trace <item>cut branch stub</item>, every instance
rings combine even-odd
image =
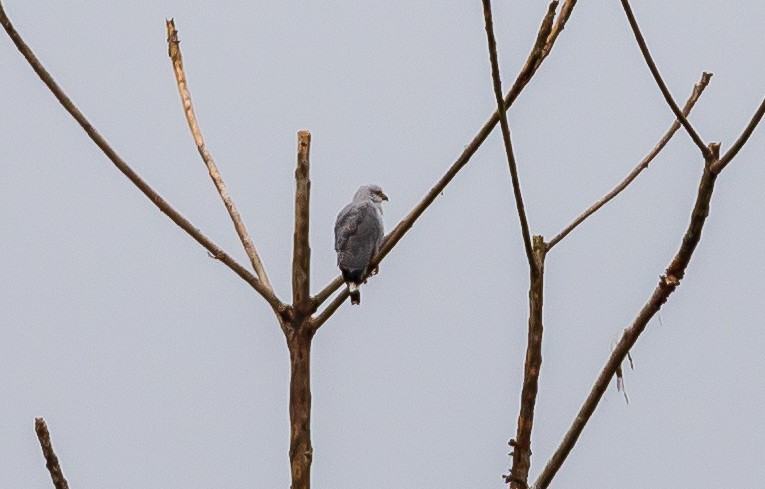
[[[293,264],[292,277],[293,305],[299,314],[307,315],[312,313],[309,302],[310,294],[310,256],[311,252],[309,240],[310,198],[310,150],[311,136],[309,131],[299,131],[298,136],[298,150],[297,165],[295,173],[296,184],[295,197],[295,223],[293,239]]]
[[[45,420],[40,416],[35,419],[35,430],[46,462],[46,466],[50,474],[53,484],[56,489],[69,489],[68,483],[63,474],[58,458],[53,449],[49,431]]]

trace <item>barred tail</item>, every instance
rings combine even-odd
[[[349,281],[348,286],[352,305],[358,305],[361,301],[360,296],[360,292],[356,283],[350,282]]]

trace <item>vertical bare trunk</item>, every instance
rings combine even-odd
[[[310,202],[310,162],[309,158],[310,152],[311,134],[307,131],[298,131],[298,151],[297,166],[295,172],[296,187],[295,194],[295,223],[293,241],[293,263],[292,276],[293,304],[304,315],[307,311],[307,304],[303,304],[310,298],[310,258],[311,252],[309,240]]]
[[[310,489],[310,472],[313,452],[310,434],[311,397],[310,384],[310,351],[313,334],[310,328],[301,325],[296,328],[288,339],[291,368],[289,409],[291,434],[290,433],[290,457],[292,484],[290,489]]]
[[[512,489],[526,489],[531,459],[531,436],[534,419],[534,412],[538,389],[538,381],[542,360],[541,352],[543,329],[543,306],[544,262],[546,251],[546,245],[541,236],[533,236],[533,250],[534,266],[531,267],[530,274],[529,307],[530,307],[527,351],[525,360],[524,377],[516,437],[512,443],[514,447],[512,472],[508,481]]]

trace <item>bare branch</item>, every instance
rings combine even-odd
[[[565,228],[549,241],[548,246],[548,251],[584,221],[620,193],[644,170],[666,145],[680,127],[680,122],[676,119],[668,130],[656,145],[627,176],[627,177],[606,195],[577,217]],[[712,74],[704,72],[698,83],[694,87],[691,95],[687,101],[683,109],[683,115],[688,115],[710,81]]]
[[[344,281],[341,275],[338,275],[318,293],[313,297],[313,301],[317,306],[322,304],[339,288],[343,285]],[[377,260],[379,264],[380,260]]]
[[[517,97],[528,83],[541,65],[550,52],[558,35],[563,29],[577,0],[569,0],[565,2],[556,21],[555,12],[558,5],[558,0],[553,0],[549,5],[538,31],[535,43],[523,67],[516,78],[510,91],[504,99],[504,106],[506,111],[512,105]],[[496,125],[499,120],[496,112],[492,119],[497,118],[492,124]]]
[[[298,134],[298,150],[297,165],[295,173],[296,184],[295,199],[295,223],[293,239],[293,266],[292,273],[293,307],[298,308],[310,297],[310,256],[311,252],[309,240],[310,198],[310,163],[309,159],[311,138],[310,132],[301,130]]]
[[[679,249],[651,296],[632,323],[624,332],[599,375],[588,396],[557,449],[538,477],[534,485],[534,489],[546,489],[574,446],[617,370],[649,322],[679,285],[696,247],[700,240],[702,230],[709,212],[709,207],[717,175],[708,170],[719,154],[719,145],[710,144],[710,152],[714,161],[707,161],[703,172],[690,222]]]
[[[347,288],[343,288],[323,311],[311,319],[310,324],[314,331],[321,327],[336,311],[350,295],[350,294]]]
[[[313,330],[299,326],[294,331],[288,338],[288,346],[290,357],[291,374],[290,379],[289,407],[290,429],[290,445],[289,452],[291,472],[291,484],[290,489],[310,489],[310,474],[313,456],[310,427],[311,417],[310,362],[311,345],[313,334]]]
[[[69,486],[63,474],[58,458],[53,449],[52,444],[46,422],[41,416],[35,419],[35,430],[46,462],[46,466],[51,476],[55,489],[68,489]],[[1,4],[0,9],[2,8]]]
[[[171,59],[178,88],[187,121],[199,153],[208,170],[210,176],[215,185],[226,208],[233,222],[236,231],[251,262],[256,275],[267,290],[272,288],[264,267],[239,213],[234,204],[229,194],[215,162],[207,148],[197,121],[186,79],[177,31],[173,19],[166,20],[168,52]]]
[[[747,141],[759,123],[765,113],[765,99],[763,101],[745,129],[740,136],[727,152],[722,156],[718,162],[713,165],[711,169],[713,173],[720,173],[737,154]]]
[[[217,259],[226,265],[261,294],[277,313],[283,313],[287,308],[274,294],[270,289],[265,287],[259,280],[213,242],[177,211],[152,188],[115,152],[104,138],[90,123],[87,119],[58,85],[20,36],[11,23],[0,3],[0,23],[23,56],[44,83],[64,108],[78,123],[92,140],[104,153],[115,166],[155,205],[176,224],[213,255]]]
[[[548,35],[543,50],[543,57],[546,57],[555,41],[564,28],[572,12],[577,0],[565,0],[560,12],[558,15],[554,25]],[[556,7],[552,7],[551,3],[553,16]],[[557,2],[555,2],[556,6]]]
[[[512,181],[512,185],[519,219],[521,225],[522,235],[529,266],[533,269],[535,265],[530,233],[524,206],[515,157],[513,152],[509,126],[503,99],[499,67],[490,0],[482,0],[483,6],[488,47],[492,73],[493,87],[497,105],[497,113],[499,118],[503,140]]]
[[[529,313],[527,348],[524,369],[524,376],[516,436],[514,440],[513,463],[510,476],[506,480],[511,488],[526,489],[531,461],[531,436],[533,427],[535,407],[538,390],[538,381],[541,369],[542,357],[544,279],[544,262],[547,249],[542,236],[534,236],[533,251],[534,266],[530,267]]]
[[[377,255],[373,258],[370,269],[376,264],[379,264],[403,237],[416,221],[443,191],[460,170],[466,165],[500,120],[498,114],[494,112],[448,170],[427,193],[387,236]],[[504,100],[505,110],[509,109],[530,80],[550,51],[559,32],[563,29],[573,7],[576,2],[571,0],[566,2],[556,25],[557,30],[553,30],[553,22],[558,1],[554,0],[549,5],[538,34],[536,42],[529,55],[525,64]],[[320,305],[336,291],[343,283],[342,277],[338,276],[313,297],[316,305]]]
[[[641,33],[628,0],[621,0],[622,5],[641,51],[646,62],[667,103],[677,118],[681,123],[700,150],[705,159],[710,159],[711,155],[710,150],[696,132],[687,119],[680,110],[673,98],[662,78],[651,56],[644,38]]]

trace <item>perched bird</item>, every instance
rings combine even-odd
[[[335,249],[337,253],[337,263],[347,284],[352,304],[360,304],[360,293],[358,288],[367,272],[373,272],[367,269],[371,260],[379,250],[384,236],[383,214],[381,203],[389,199],[378,185],[364,185],[358,189],[353,198],[352,202],[343,208],[338,215],[335,224]]]

